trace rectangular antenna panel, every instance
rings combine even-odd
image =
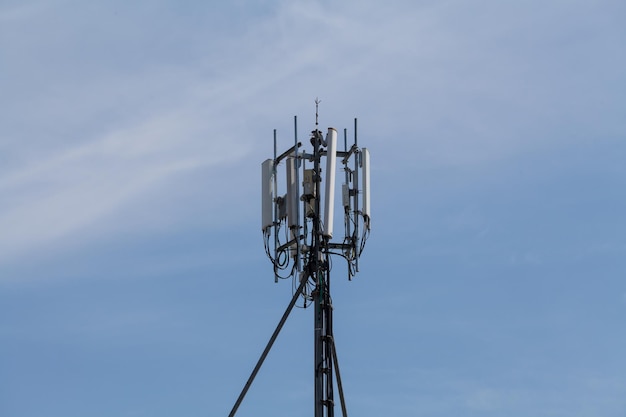
[[[349,185],[344,183],[343,185],[342,183],[342,204],[347,211],[350,207],[350,192]]]
[[[296,160],[294,156],[290,156],[286,159],[287,181],[287,185],[286,204],[288,224],[289,228],[299,225],[297,213],[298,211],[298,185],[296,182]]]
[[[283,197],[278,197],[276,201],[277,209],[277,214],[278,218],[276,220],[277,222],[281,222],[283,220],[287,217],[286,206],[286,195],[281,196]]]
[[[315,192],[314,169],[305,169],[304,172],[303,184],[304,194],[307,198],[316,197]]]
[[[362,183],[363,203],[362,212],[364,217],[367,221],[369,227],[370,211],[370,156],[368,148],[362,148]]]
[[[333,128],[329,128],[326,139],[327,144],[326,167],[325,194],[324,219],[323,226],[323,235],[331,238],[333,233],[334,211],[335,183],[336,167],[337,131]]]
[[[267,159],[262,164],[262,230],[264,231],[273,225],[273,217],[274,183],[273,172],[274,164],[272,159]]]

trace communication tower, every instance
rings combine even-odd
[[[314,417],[334,417],[334,380],[336,380],[343,416],[347,417],[347,413],[333,334],[332,303],[330,288],[331,257],[336,256],[346,259],[349,281],[359,270],[359,260],[370,232],[370,158],[368,148],[358,148],[357,135],[357,118],[354,119],[353,143],[348,147],[348,130],[343,130],[343,150],[338,149],[337,129],[329,127],[325,136],[318,128],[318,100],[316,99],[316,119],[315,128],[310,135],[311,150],[307,151],[298,138],[297,117],[294,117],[294,146],[279,154],[277,150],[277,131],[274,130],[274,157],[262,162],[262,230],[266,254],[272,263],[276,282],[282,279],[291,280],[294,290],[292,299],[270,339],[229,415],[234,416],[292,309],[300,299],[304,307],[314,305]],[[344,218],[344,230],[339,239],[333,241],[337,234],[334,229],[336,171],[338,164],[343,165],[344,179],[341,189],[341,202]],[[279,192],[280,181],[284,181],[284,192]]]

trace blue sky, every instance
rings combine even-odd
[[[281,147],[291,144],[293,116],[297,114],[303,138],[314,127],[314,97],[321,97],[320,125],[351,129],[353,117],[359,117],[359,143],[371,149],[373,229],[357,277],[350,283],[338,259],[334,274],[335,334],[350,416],[563,416],[623,416],[626,411],[626,283],[626,195],[626,51],[625,4],[620,1],[341,1],[310,0],[229,2],[5,0],[0,9],[0,415],[16,417],[227,415],[289,300],[292,286],[274,283],[271,265],[264,255],[260,226],[260,163],[272,155],[272,129],[277,128]],[[312,413],[312,311],[297,309],[291,316],[237,415],[308,416]]]

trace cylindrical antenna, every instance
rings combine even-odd
[[[318,112],[319,104],[321,103],[321,99],[320,101],[316,96],[315,102],[316,108],[315,118],[315,122],[316,130],[318,130]]]
[[[287,190],[286,195],[286,207],[288,222],[288,227],[291,229],[296,228],[298,224],[297,207],[298,209],[297,190],[297,184],[296,175],[297,171],[296,167],[295,156],[291,155],[286,158],[286,186]]]
[[[325,201],[324,214],[323,235],[332,239],[334,218],[334,202],[335,186],[336,164],[337,132],[332,126],[328,131],[326,139],[327,144],[326,161]]]

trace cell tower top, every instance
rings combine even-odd
[[[357,119],[354,120],[354,142],[348,148],[347,129],[343,129],[344,149],[338,150],[336,129],[329,126],[325,138],[318,128],[320,100],[316,98],[315,128],[311,133],[312,150],[306,151],[298,140],[297,120],[294,116],[294,144],[281,154],[277,154],[277,135],[274,129],[274,157],[262,162],[262,229],[266,254],[273,264],[275,280],[292,278],[294,291],[291,301],[229,415],[233,417],[297,300],[303,298],[305,308],[308,303],[315,305],[314,343],[315,391],[314,417],[330,417],[334,416],[333,377],[335,371],[343,415],[347,416],[333,333],[330,287],[331,256],[341,256],[347,261],[349,280],[359,269],[359,260],[370,232],[370,159],[368,149],[357,147]],[[335,237],[334,228],[336,170],[338,162],[343,166],[344,180],[341,190],[341,206],[344,216],[343,236],[336,242],[330,241]],[[283,178],[279,181],[279,172]]]
[[[262,224],[266,253],[274,266],[275,280],[300,277],[310,261],[310,249],[317,239],[320,243],[320,251],[324,254],[341,256],[347,261],[349,280],[359,271],[359,259],[370,231],[370,158],[368,149],[357,147],[357,119],[354,119],[354,142],[349,148],[347,128],[343,130],[344,150],[339,150],[337,141],[338,131],[330,127],[324,137],[318,128],[320,100],[316,98],[316,127],[311,133],[312,151],[306,151],[298,140],[297,120],[294,116],[294,144],[281,154],[277,154],[277,138],[274,130],[274,157],[262,163]],[[334,216],[336,209],[343,209],[344,219],[343,236],[336,242],[331,241],[334,235]],[[341,189],[341,208],[335,206],[335,187],[338,162],[343,168],[343,183]],[[278,180],[284,174],[284,179]]]

